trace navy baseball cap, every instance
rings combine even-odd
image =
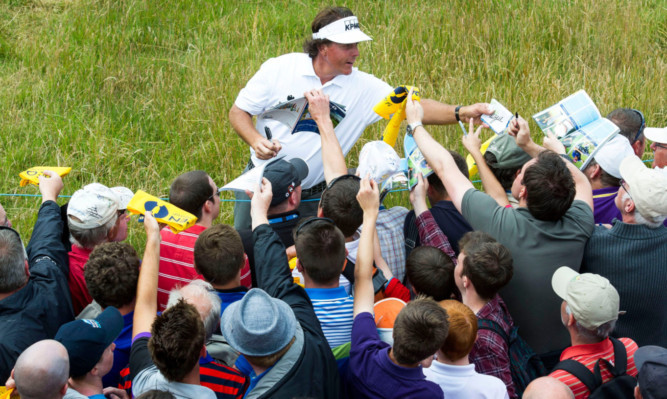
[[[70,361],[70,376],[75,377],[80,377],[91,371],[100,360],[105,350],[119,335],[124,325],[123,317],[115,307],[109,306],[95,319],[86,319],[76,320],[65,324],[60,327],[54,339],[64,345],[68,352]]]
[[[638,382],[642,398],[649,399],[663,399],[667,398],[667,349],[662,347],[649,345],[639,348],[634,354],[634,360],[638,373]]]
[[[273,197],[270,205],[275,206],[285,201],[294,190],[308,174],[309,170],[307,165],[301,158],[294,158],[289,160],[280,159],[267,165],[264,171],[264,176],[271,182]]]

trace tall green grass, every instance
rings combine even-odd
[[[226,116],[239,90],[267,58],[300,50],[316,12],[329,3],[319,1],[109,0],[11,0],[0,3],[0,193],[37,193],[36,187],[18,188],[18,172],[34,165],[72,166],[63,194],[67,195],[91,181],[143,190],[166,197],[170,182],[181,172],[204,168],[220,186],[240,173],[247,161],[247,148],[232,129]],[[361,44],[357,67],[384,79],[392,85],[413,84],[420,87],[424,96],[462,105],[494,98],[527,117],[581,88],[587,91],[604,114],[619,106],[642,109],[650,126],[666,126],[667,30],[667,6],[661,1],[629,1],[601,2],[589,0],[551,1],[353,1],[343,4],[353,9],[374,42]],[[14,223],[27,237],[35,220],[39,199],[0,197]],[[429,128],[445,146],[462,152],[458,126]],[[379,137],[386,123],[381,122],[369,128],[348,158],[348,163],[355,166],[361,144]],[[232,203],[224,203],[219,221],[231,222]],[[131,241],[140,244],[142,235],[134,226]],[[390,199],[391,204],[405,202],[405,195]],[[536,126],[531,124],[535,138],[541,136]]]

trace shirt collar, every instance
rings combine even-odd
[[[589,344],[585,344],[573,346],[567,348],[562,352],[560,360],[564,360],[579,356],[587,356],[598,355],[603,352],[607,351],[613,346],[609,338],[607,338],[599,343]]]
[[[307,61],[300,65],[299,68],[298,73],[305,76],[313,77],[319,81],[321,80],[317,75],[314,70],[313,64],[313,60],[306,54]],[[349,75],[339,75],[321,87],[321,89],[331,84],[336,86],[343,87],[351,75],[356,72],[356,68],[353,68],[352,74]]]

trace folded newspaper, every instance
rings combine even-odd
[[[300,132],[311,132],[320,134],[316,123],[312,118],[308,110],[308,103],[306,98],[302,97],[279,104],[259,115],[258,118],[268,120],[276,120],[288,126],[293,134]],[[345,117],[346,113],[345,106],[338,104],[334,102],[330,102],[330,113],[331,119],[335,128],[341,120]]]
[[[607,119],[602,117],[598,109],[585,91],[580,90],[550,107],[534,115],[533,118],[541,129],[546,133],[553,133],[565,146],[567,155],[571,158],[575,165],[581,170],[585,169],[601,147],[619,133],[619,128],[613,123]]]

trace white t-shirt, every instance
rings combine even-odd
[[[444,364],[434,360],[429,368],[424,368],[423,372],[427,380],[438,383],[444,393],[446,399],[508,399],[509,397],[505,384],[499,378],[477,373],[474,368],[473,364],[462,366],[456,366]]]
[[[390,86],[372,75],[359,71],[355,67],[350,75],[340,75],[323,85],[313,69],[312,60],[306,53],[289,53],[266,61],[240,92],[235,102],[237,107],[253,115],[258,115],[264,111],[282,102],[303,97],[305,92],[314,89],[322,89],[324,93],[329,95],[331,101],[344,107],[346,115],[336,127],[335,131],[344,154],[348,153],[368,125],[376,122],[382,118],[372,110],[375,105],[394,89]],[[264,136],[265,126],[269,126],[273,138],[279,140],[282,146],[280,154],[289,159],[299,157],[309,165],[309,175],[302,182],[303,189],[307,189],[324,180],[321,152],[321,142],[318,134],[310,132],[301,132],[291,135],[288,126],[274,120],[258,120],[256,124],[257,131]],[[251,160],[256,166],[264,162],[255,157],[254,150],[251,149]]]

